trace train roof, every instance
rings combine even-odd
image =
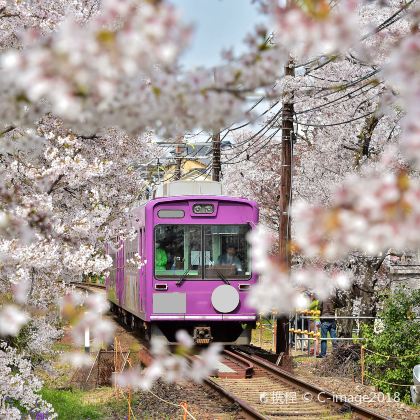
[[[143,204],[143,206],[148,207],[152,207],[157,204],[162,202],[166,203],[171,202],[175,202],[192,200],[207,201],[205,200],[214,201],[236,202],[240,203],[249,204],[257,208],[257,203],[253,200],[241,197],[228,196],[224,195],[181,195],[183,196],[160,197],[152,199]]]

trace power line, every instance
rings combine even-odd
[[[351,122],[356,121],[369,116],[375,113],[375,111],[373,111],[363,115],[349,120],[336,123],[326,124],[315,124],[305,123],[299,122],[299,124],[304,126],[319,127],[329,127],[347,124]],[[298,120],[294,119],[294,122],[297,123],[297,121]]]
[[[235,162],[231,162],[234,158],[239,156],[244,153],[246,152],[244,151],[243,151],[237,154],[232,158],[226,161],[222,162],[224,164],[230,164],[232,165],[237,164],[243,162],[247,160],[251,160],[251,158],[258,154],[263,148],[265,148],[274,137],[281,129],[281,127],[279,127],[276,131],[269,136],[261,147],[255,151],[254,150],[251,154],[247,154],[246,158]]]
[[[300,115],[306,113],[321,109],[337,102],[341,99],[346,98],[348,98],[346,100],[339,103],[339,105],[340,105],[361,95],[366,93],[382,84],[383,82],[379,83],[379,84],[374,86],[370,86],[367,90],[363,91],[356,95],[352,96],[349,96],[356,92],[363,89],[363,88],[372,84],[369,82],[364,85],[359,87],[351,92],[345,94],[326,103],[304,110],[296,112],[295,113],[296,115]]]
[[[282,108],[280,108],[268,122],[268,123],[263,126],[257,133],[255,133],[248,138],[239,142],[234,144],[231,149],[239,147],[247,143],[248,143],[255,138],[258,137],[255,143],[258,142],[267,131],[270,130],[277,120],[279,115],[280,115]]]

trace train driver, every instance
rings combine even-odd
[[[166,252],[159,242],[156,242],[155,259],[155,270],[158,271],[166,270],[166,265],[168,261],[167,253]]]
[[[236,248],[233,246],[228,246],[225,253],[218,257],[218,264],[225,265],[234,265],[236,268],[238,272],[242,272],[242,264],[240,259],[239,258],[236,254]]]

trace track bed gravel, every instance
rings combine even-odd
[[[353,397],[366,395],[372,401],[359,403],[361,406],[372,410],[392,419],[396,419],[415,420],[420,419],[420,409],[400,402],[389,400],[386,395],[384,396],[376,391],[374,386],[361,385],[361,383],[355,382],[350,378],[320,376],[317,372],[317,368],[323,359],[306,358],[301,361],[296,359],[296,365],[293,372],[301,379],[337,395],[344,395]],[[385,402],[377,401],[384,399]]]

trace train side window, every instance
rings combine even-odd
[[[138,252],[141,262],[143,262],[146,260],[145,255],[145,250],[146,246],[145,244],[146,240],[145,231],[144,227],[141,227],[139,233],[139,245]]]
[[[108,243],[108,255],[111,257],[112,261],[112,267],[110,271],[110,274],[111,282],[115,282],[117,269],[120,267],[119,258],[121,246],[120,242],[118,237],[113,237]]]
[[[132,266],[137,264],[135,262],[136,258],[136,254],[138,253],[139,249],[139,234],[138,229],[135,233],[135,236],[131,238],[126,240],[124,249],[125,257],[125,265],[127,265]]]
[[[108,253],[112,260],[112,269],[115,270],[117,266],[117,261],[116,263],[117,258],[117,254],[110,246]]]

